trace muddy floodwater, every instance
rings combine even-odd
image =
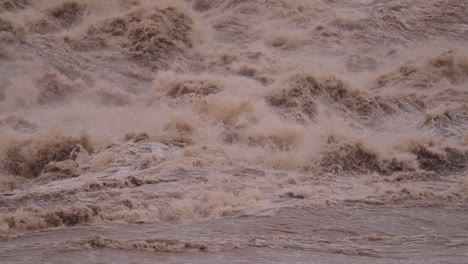
[[[119,263],[350,263],[468,264],[468,0],[459,0],[137,0],[0,0],[0,263]]]

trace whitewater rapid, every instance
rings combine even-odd
[[[329,0],[157,0],[0,0],[0,263],[8,263],[204,263],[420,263],[467,263],[468,254],[468,5],[466,0],[392,1],[368,0],[353,1]]]

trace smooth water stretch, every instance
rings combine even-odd
[[[164,0],[0,0],[0,263],[396,263],[468,263],[468,0]]]

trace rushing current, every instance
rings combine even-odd
[[[468,0],[26,0],[0,0],[0,263],[351,263],[380,263],[457,264],[468,263]]]

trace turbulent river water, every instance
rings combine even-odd
[[[0,0],[0,263],[404,263],[468,263],[468,0],[103,0]]]

